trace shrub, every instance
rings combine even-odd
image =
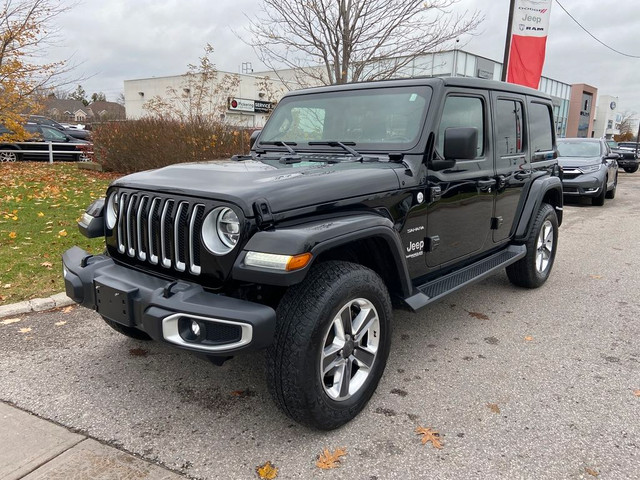
[[[95,161],[101,164],[104,170],[127,173],[157,168],[177,163],[213,160],[227,158],[234,154],[248,153],[250,131],[216,122],[204,121],[195,121],[184,123],[174,120],[159,118],[144,118],[136,120],[108,123],[97,126],[93,132],[93,137]]]

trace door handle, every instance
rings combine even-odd
[[[477,183],[478,188],[482,191],[486,191],[491,189],[492,187],[496,185],[497,182],[495,178],[487,180],[478,180]]]

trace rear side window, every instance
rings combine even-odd
[[[451,96],[446,99],[438,134],[437,148],[438,152],[443,153],[444,139],[445,129],[455,127],[473,127],[477,128],[478,134],[478,140],[477,157],[482,156],[484,151],[484,104],[481,98],[475,97]]]
[[[539,103],[531,103],[529,106],[530,139],[531,151],[534,152],[549,151],[553,149],[552,117],[550,109],[548,105]]]
[[[523,106],[521,102],[512,100],[502,99],[497,100],[497,116],[496,125],[497,129],[496,140],[496,148],[498,155],[504,156],[517,154],[523,152],[524,147],[523,142]]]

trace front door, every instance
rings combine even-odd
[[[493,148],[490,141],[492,127],[489,115],[489,96],[487,92],[469,91],[461,89],[449,92],[445,100],[436,139],[435,156],[443,157],[444,134],[447,128],[456,127],[472,127],[477,129],[478,135],[477,157],[472,160],[458,160],[453,168],[439,171],[429,167],[428,175],[427,198],[432,197],[427,209],[426,262],[429,268],[441,266],[458,261],[484,250],[490,242],[491,221],[494,205],[496,179],[494,175]]]

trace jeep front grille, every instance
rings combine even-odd
[[[174,269],[179,272],[187,271],[195,276],[201,274],[200,255],[200,236],[205,210],[204,204],[150,195],[123,192],[120,196],[118,218],[115,234],[119,253],[151,264]]]

